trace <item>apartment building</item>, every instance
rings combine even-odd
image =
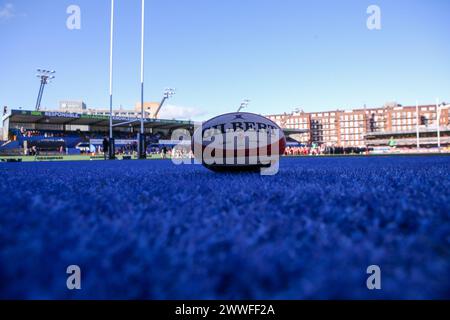
[[[316,112],[310,114],[311,127],[310,132],[311,141],[319,144],[336,145],[339,143],[339,111],[332,111],[328,112]]]
[[[282,128],[290,129],[294,129],[311,130],[311,119],[310,114],[306,113],[302,111],[296,111],[288,115],[287,113],[267,116],[270,119],[276,123]],[[302,133],[296,135],[296,140],[302,143],[310,143],[310,132]]]
[[[283,128],[292,129],[309,129],[307,133],[302,134],[301,143],[313,143],[324,144],[328,146],[357,147],[363,147],[368,145],[367,138],[368,135],[373,136],[386,134],[399,135],[412,134],[416,132],[418,123],[419,129],[427,133],[437,131],[438,117],[438,110],[440,114],[439,127],[443,132],[450,130],[450,118],[449,105],[441,104],[439,108],[435,105],[407,106],[403,106],[396,103],[387,103],[383,107],[375,108],[364,108],[349,110],[339,110],[307,113],[305,112],[295,112],[288,114],[269,115],[267,117],[275,122]]]

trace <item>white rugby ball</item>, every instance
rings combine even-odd
[[[260,115],[244,112],[234,112],[215,117],[203,123],[194,133],[192,141],[192,147],[195,159],[203,164],[206,168],[216,171],[249,171],[258,170],[263,167],[269,167],[273,161],[278,161],[280,156],[284,154],[286,143],[285,136],[282,129],[274,122]]]

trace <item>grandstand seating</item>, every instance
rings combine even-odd
[[[55,144],[64,140],[64,145],[70,155],[71,154],[80,153],[74,148],[81,142],[89,142],[91,138],[101,140],[108,134],[104,132],[65,131],[47,130],[28,130],[13,128],[10,131],[11,140],[0,144],[0,154],[16,154],[23,153],[22,149],[25,141],[30,145],[35,142],[49,141]],[[152,145],[158,144],[160,139],[169,139],[161,133],[158,133],[146,136],[146,141],[149,146]],[[126,132],[114,132],[114,136],[116,140],[122,139],[120,140],[136,139],[136,133]],[[135,151],[137,145],[130,143],[129,145],[125,145],[118,149],[119,152],[127,153]]]
[[[2,143],[0,146],[0,155],[3,154],[7,154],[11,153],[16,154],[20,153],[21,146],[19,142],[17,141],[9,141]]]
[[[49,140],[55,140],[55,141],[63,139],[65,144],[68,148],[74,148],[79,142],[83,141],[83,137],[75,132],[73,133],[66,133],[59,131],[43,131],[39,130],[27,131],[23,133],[18,129],[11,129],[11,133],[16,137],[15,141],[19,143],[20,146],[23,146],[24,141],[32,142],[44,140],[44,139]]]

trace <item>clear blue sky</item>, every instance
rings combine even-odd
[[[171,104],[190,108],[194,118],[204,119],[217,114],[235,110],[243,98],[252,99],[248,111],[262,114],[288,112],[299,105],[308,111],[381,105],[385,102],[395,100],[405,105],[414,104],[416,99],[423,103],[433,103],[436,97],[450,101],[450,0],[348,0],[310,1],[290,0],[146,0],[146,101],[159,100],[165,87],[176,87],[178,91]],[[37,66],[57,70],[57,79],[46,88],[42,105],[56,108],[60,99],[82,99],[91,107],[108,107],[109,0],[0,0],[0,37],[1,51],[0,104],[16,108],[33,109],[39,85],[34,73]],[[115,46],[114,105],[132,107],[139,98],[140,13],[140,0],[116,0],[116,37]],[[372,32],[366,28],[367,6],[375,4],[381,8],[382,30]],[[71,3],[81,7],[81,30],[67,30],[66,25],[66,9]]]

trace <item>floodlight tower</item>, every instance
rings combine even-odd
[[[238,112],[239,112],[243,109],[247,107],[250,101],[249,99],[244,99],[241,103],[237,111]]]
[[[56,79],[55,78],[54,74],[57,73],[53,70],[37,69],[37,72],[36,77],[40,78],[40,86],[38,95],[35,108],[36,111],[39,111],[44,89],[46,84],[48,84],[52,79]]]
[[[176,89],[172,88],[166,88],[164,92],[163,98],[155,113],[154,118],[156,119],[162,107],[166,100],[170,98],[174,95],[176,94]]]

